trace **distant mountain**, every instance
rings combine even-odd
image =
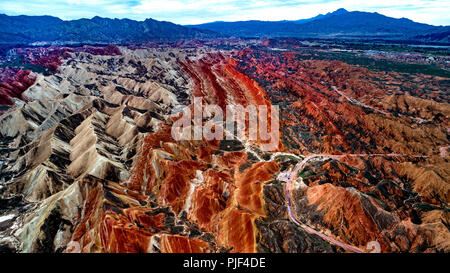
[[[314,21],[314,20],[327,18],[334,15],[338,15],[348,13],[348,12],[346,9],[342,8],[339,9],[333,12],[330,12],[324,15],[325,14],[320,14],[314,17],[306,19],[302,19],[294,21],[291,22],[293,22],[302,24],[307,22]]]
[[[288,21],[261,21],[253,20],[251,21],[223,22],[216,22],[208,23],[197,25],[188,25],[187,27],[213,31],[221,34],[226,36],[245,37],[282,37],[296,35],[293,31],[294,29],[299,27],[298,24]]]
[[[334,12],[323,15],[322,14],[312,18],[293,21],[252,21],[230,22],[217,22],[188,26],[199,29],[208,30],[220,33],[224,35],[242,37],[305,37],[336,38],[373,38],[396,39],[410,39],[419,35],[423,35],[429,33],[440,33],[443,27],[439,27],[415,22],[405,18],[397,19],[385,16],[378,13],[362,12],[356,11],[350,12],[344,9],[339,9]]]
[[[436,28],[435,26],[415,22],[405,18],[397,19],[385,16],[378,13],[374,13],[354,11],[354,12],[341,13],[336,15],[329,16],[325,18],[316,20],[303,24],[299,30],[303,33],[308,34],[343,35],[374,36],[391,36],[406,37],[412,34],[416,34]]]
[[[339,9],[333,12],[325,14],[320,14],[312,18],[293,21],[250,21],[228,22],[220,21],[198,25],[182,26],[168,22],[149,19],[142,21],[136,21],[128,19],[113,19],[97,17],[90,19],[81,19],[69,21],[65,21],[55,17],[47,16],[8,16],[0,13],[0,44],[52,44],[103,43],[107,44],[132,42],[137,43],[163,39],[167,40],[203,38],[232,37],[275,37],[320,38],[369,38],[428,41],[435,42],[450,42],[450,32],[449,27],[439,27],[415,22],[405,18],[397,19],[374,13],[354,11],[350,12],[344,9]]]
[[[450,43],[450,26],[445,26],[447,27],[440,27],[431,31],[423,33],[419,35],[413,37],[413,39],[427,41],[445,43]]]
[[[64,21],[58,18],[49,16],[9,16],[2,14],[0,16],[0,43],[34,43],[38,42],[49,43],[108,43],[135,42],[142,42],[157,39],[203,38],[208,37],[216,37],[217,35],[211,31],[185,27],[168,22],[160,21],[149,19],[142,21],[137,21],[126,19],[112,19],[97,17],[90,19],[83,19],[68,21]]]

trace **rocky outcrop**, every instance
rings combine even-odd
[[[448,160],[442,152],[448,142],[448,99],[439,88],[425,88],[433,82],[440,82],[442,78],[419,75],[377,72],[335,61],[313,60],[302,60],[301,50],[285,52],[268,51],[263,49],[254,51],[247,49],[237,53],[240,71],[248,74],[267,90],[273,103],[281,104],[281,118],[286,124],[282,127],[284,148],[294,153],[307,154],[341,155],[330,159],[324,158],[307,164],[298,175],[293,197],[296,216],[303,222],[346,243],[365,250],[368,243],[375,241],[379,243],[382,252],[448,252],[448,245],[442,242],[448,242]],[[285,215],[285,210],[279,205],[282,201],[268,202],[270,211],[275,215]],[[270,200],[283,200],[273,194],[282,192],[270,189]],[[376,79],[387,79],[383,83]],[[293,47],[288,41],[286,46]]]
[[[448,146],[449,111],[447,94],[430,86],[434,82],[442,82],[441,78],[398,74],[393,72],[377,72],[335,61],[301,60],[301,52],[272,50],[264,45],[234,52],[214,50],[214,44],[204,44],[151,48],[114,47],[65,50],[54,73],[33,72],[35,81],[21,91],[21,96],[0,118],[0,252],[145,252],[158,253],[199,252],[203,253],[224,252],[369,252],[373,246],[381,252],[449,252],[449,216],[448,155],[442,149]],[[170,129],[181,118],[180,109],[194,109],[193,97],[200,98],[204,106],[251,105],[280,105],[280,143],[273,152],[262,151],[262,139],[250,140],[248,135],[221,140],[175,140]],[[212,117],[204,116],[201,121],[205,125]],[[381,83],[376,78],[387,79]]]
[[[103,189],[103,183],[124,183],[128,179],[138,149],[145,133],[156,130],[172,106],[179,104],[176,96],[168,90],[182,90],[188,83],[184,78],[178,79],[177,83],[167,87],[167,81],[174,81],[178,76],[174,67],[154,57],[148,57],[148,63],[155,62],[151,67],[171,76],[167,79],[163,74],[150,76],[141,70],[137,60],[138,56],[131,53],[126,56],[115,54],[111,56],[97,55],[82,52],[75,53],[58,68],[59,72],[52,75],[39,75],[35,84],[25,91],[31,102],[12,108],[1,117],[2,152],[1,159],[1,200],[8,203],[16,199],[23,203],[20,213],[14,212],[18,208],[6,206],[2,213],[14,215],[14,225],[1,230],[3,242],[13,251],[36,252],[63,251],[76,241],[68,241],[79,223],[83,221],[85,214],[81,215],[81,209],[88,210],[85,206],[87,199],[101,188],[105,197],[98,195],[94,201],[101,205],[103,199],[117,200],[108,190]],[[150,93],[158,94],[149,99],[141,93],[144,87]],[[112,65],[110,72],[105,73],[103,68],[107,64]],[[143,50],[139,53],[150,56],[151,52]],[[146,79],[147,85],[143,84],[141,78]],[[103,251],[114,250],[105,247]],[[116,247],[116,251],[125,250]],[[99,228],[102,220],[98,220]]]
[[[14,105],[14,99],[24,99],[22,93],[26,90],[32,85],[33,85],[35,80],[35,76],[31,74],[31,71],[27,70],[14,69],[5,69],[0,69],[0,113],[7,109],[6,105]]]

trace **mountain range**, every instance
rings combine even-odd
[[[388,17],[378,13],[363,12],[357,11],[350,12],[344,9],[339,9],[334,12],[323,15],[321,14],[313,18],[294,21],[251,21],[229,22],[215,22],[197,25],[190,25],[189,27],[217,32],[226,35],[238,37],[302,37],[325,38],[374,38],[408,40],[425,40],[439,42],[449,42],[449,27],[436,26],[415,22],[406,18],[399,19]]]
[[[214,37],[217,35],[209,30],[201,30],[186,27],[169,22],[147,19],[144,21],[138,21],[127,19],[116,19],[102,18],[97,16],[90,19],[81,19],[69,21],[65,21],[56,17],[48,16],[9,16],[2,14],[0,16],[0,43],[34,43],[39,42],[54,43],[110,43],[143,42],[158,39],[199,38]]]
[[[136,21],[128,19],[116,19],[102,18],[97,16],[90,19],[82,19],[66,21],[50,16],[9,16],[4,14],[0,14],[0,43],[7,44],[59,44],[82,43],[137,43],[160,39],[182,39],[232,37],[290,37],[313,38],[371,38],[405,40],[417,40],[431,42],[450,42],[450,27],[436,26],[420,23],[404,18],[399,19],[388,17],[378,13],[374,13],[355,11],[350,12],[344,9],[339,9],[334,12],[320,15],[307,19],[292,21],[249,21],[227,22],[220,21],[196,25],[181,26],[170,22],[148,19],[144,21]]]

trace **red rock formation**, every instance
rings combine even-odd
[[[271,179],[278,168],[276,162],[247,164],[247,153],[240,151],[227,152],[220,151],[219,142],[193,141],[175,142],[170,135],[170,126],[163,126],[159,131],[146,136],[138,161],[129,184],[130,189],[141,191],[146,194],[152,193],[157,196],[158,204],[171,207],[175,213],[179,213],[184,209],[187,213],[187,218],[201,228],[215,235],[219,246],[237,252],[256,252],[256,240],[258,232],[254,222],[257,218],[265,215],[264,202],[262,198],[262,189],[265,182]],[[203,96],[207,102],[224,106],[231,101],[245,105],[252,104],[271,104],[265,99],[264,90],[254,82],[235,70],[233,61],[219,54],[213,55],[209,54],[197,62],[188,62],[182,65],[195,81],[193,96]],[[245,164],[249,165],[242,168]]]
[[[122,55],[121,51],[120,50],[117,46],[113,45],[107,45],[109,46],[101,47],[93,47],[87,46],[80,49],[76,48],[72,51],[79,52],[85,52],[94,55],[114,56]]]
[[[449,116],[448,107],[438,102],[409,97],[407,102],[418,106],[407,109],[401,101],[404,95],[386,95],[385,87],[373,78],[402,77],[394,73],[376,72],[335,61],[301,60],[301,52],[280,52],[254,51],[248,49],[239,52],[236,57],[239,61],[239,68],[266,87],[273,103],[285,105],[281,114],[285,124],[302,124],[301,134],[290,125],[282,128],[284,135],[284,143],[292,147],[292,151],[332,153],[337,154],[345,152],[360,153],[377,153],[392,152],[416,154],[436,154],[439,147],[447,143],[445,129],[450,121],[446,117],[440,122],[435,122],[424,132],[416,125],[426,120],[431,120],[435,116]],[[430,99],[431,97],[422,86],[420,94]],[[426,109],[431,109],[429,114],[421,113],[418,109]],[[425,135],[431,135],[439,144],[430,141]],[[401,80],[403,84],[408,84],[408,80]]]
[[[209,252],[210,246],[205,242],[201,240],[197,239],[189,239],[182,236],[162,234],[161,239],[162,253],[204,253]]]
[[[421,224],[426,217],[426,207],[433,203],[434,209],[447,207],[448,185],[439,177],[448,177],[446,163],[438,158],[440,149],[448,143],[448,106],[436,96],[440,91],[423,87],[432,85],[430,78],[438,83],[439,77],[404,75],[388,72],[377,72],[336,61],[302,60],[302,50],[282,52],[262,50],[243,50],[236,54],[240,71],[247,74],[265,87],[273,103],[283,105],[281,115],[284,147],[293,153],[348,154],[353,155],[340,158],[340,162],[332,161],[321,163],[319,169],[314,165],[309,165],[301,175],[308,186],[305,195],[308,202],[303,204],[302,194],[297,193],[299,214],[313,225],[327,229],[340,240],[363,248],[370,240],[378,240],[384,252],[397,251],[436,251],[435,246],[442,250],[447,248],[442,242],[442,237],[448,238],[448,232],[438,236],[439,222],[447,216],[439,216],[429,221],[436,225],[435,232],[428,233],[426,225]],[[357,154],[392,154],[387,157],[380,156],[359,158]],[[391,93],[394,78],[401,89]],[[376,79],[387,78],[384,84]],[[407,77],[414,77],[414,82],[406,80]],[[302,206],[310,207],[310,211],[306,211]]]
[[[23,100],[25,100],[21,94],[32,85],[34,84],[35,80],[35,76],[31,75],[31,71],[27,70],[11,69],[0,69],[0,105],[12,105],[14,101],[10,98],[17,98]]]
[[[123,57],[117,47],[88,47],[68,49],[33,49],[29,53],[36,64],[49,67],[59,64],[58,74],[39,77],[38,82],[26,91],[33,100],[1,116],[0,199],[14,219],[0,234],[0,245],[22,252],[168,252],[346,252],[333,239],[365,251],[368,243],[377,240],[383,252],[448,252],[450,248],[448,227],[449,215],[448,159],[441,149],[448,146],[449,111],[445,96],[428,86],[442,79],[412,76],[412,84],[405,75],[372,71],[337,61],[303,60],[302,48],[291,41],[279,42],[270,40],[262,45],[235,52],[234,57],[206,46],[217,46],[217,41],[171,42],[167,48],[154,43],[149,48],[125,49]],[[281,135],[278,150],[269,152],[261,151],[261,140],[174,140],[171,133],[172,125],[181,115],[171,115],[170,110],[184,105],[193,109],[193,97],[201,97],[204,104],[217,104],[223,108],[228,104],[280,106]],[[13,70],[2,82],[8,83],[7,94],[21,95],[32,75]],[[313,160],[302,162],[308,154],[323,154]],[[292,174],[297,165],[303,167],[298,173]],[[386,79],[383,84],[373,78]],[[286,182],[293,186],[288,192]]]

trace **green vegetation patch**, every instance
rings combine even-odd
[[[357,65],[376,71],[392,71],[400,73],[423,74],[443,77],[450,78],[450,71],[441,68],[434,64],[412,64],[382,59],[376,59],[349,52],[330,52],[314,51],[300,54],[296,57],[300,60],[308,60],[312,59],[333,61],[331,60],[338,60],[351,65]]]

